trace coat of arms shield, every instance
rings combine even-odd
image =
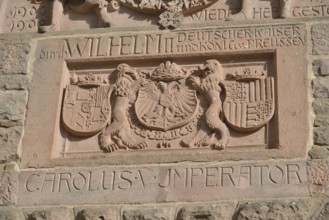
[[[246,79],[234,81],[227,81],[225,84],[226,94],[226,98],[223,105],[224,109],[224,114],[227,122],[230,126],[236,130],[241,131],[253,131],[258,129],[264,125],[273,117],[275,108],[274,85],[274,81],[273,77],[266,77],[268,78],[256,79]]]
[[[111,109],[110,104],[108,98],[108,94],[110,89],[110,85],[98,86],[88,86],[86,87],[74,85],[68,85],[66,88],[64,100],[63,105],[62,118],[64,126],[69,132],[75,135],[80,136],[89,136],[95,134],[105,127],[110,117],[111,113]]]
[[[135,105],[135,111],[139,122],[148,128],[165,131],[180,127],[190,122],[196,114],[198,109],[199,103],[198,99],[197,99],[195,90],[191,90],[184,85],[180,84],[176,81],[170,82],[159,82],[149,81],[146,85],[139,89],[138,96]]]

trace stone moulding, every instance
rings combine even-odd
[[[305,28],[303,24],[288,23],[279,25],[264,25],[200,28],[185,30],[149,32],[144,31],[107,33],[99,35],[64,36],[48,40],[38,40],[33,69],[34,75],[31,83],[22,161],[23,167],[51,167],[57,165],[73,166],[87,164],[133,164],[175,162],[187,160],[196,161],[231,160],[246,159],[261,160],[271,158],[284,158],[305,157],[308,142],[306,64],[304,55],[307,47]],[[223,149],[218,152],[211,149]]]

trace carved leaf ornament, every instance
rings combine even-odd
[[[142,149],[147,148],[149,143],[157,143],[158,147],[170,147],[174,144],[189,148],[209,146],[214,149],[220,150],[225,148],[229,143],[230,135],[227,125],[233,130],[247,132],[255,131],[265,125],[273,117],[275,104],[274,97],[274,78],[261,76],[257,77],[249,75],[237,75],[234,79],[224,80],[221,64],[216,60],[208,60],[200,66],[198,71],[187,70],[173,62],[169,61],[164,62],[152,70],[137,70],[126,64],[119,64],[115,71],[116,81],[111,83],[92,74],[81,76],[74,80],[66,87],[62,109],[62,119],[64,127],[68,132],[76,136],[90,136],[100,133],[101,137],[100,147],[104,150],[110,152],[121,149]],[[220,98],[221,92],[226,97],[223,104]],[[221,113],[224,113],[225,121],[220,118]],[[220,89],[224,86],[225,90]]]

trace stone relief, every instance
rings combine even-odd
[[[198,11],[212,4],[218,0],[189,0],[185,1],[175,0],[168,1],[156,0],[109,0],[82,0],[78,1],[68,0],[54,0],[52,3],[52,11],[51,24],[48,26],[42,26],[39,31],[43,32],[51,30],[59,30],[60,21],[65,9],[69,9],[77,13],[86,14],[94,12],[98,18],[98,27],[110,27],[111,23],[109,13],[118,10],[120,5],[121,4],[129,8],[142,13],[151,14],[159,14],[159,24],[166,28],[176,28],[182,23],[184,16],[183,14],[192,11]],[[42,0],[34,0],[38,2],[42,2]]]
[[[52,5],[52,13],[51,22],[50,26],[41,27],[41,32],[49,30],[59,30],[59,26],[60,20],[64,12],[64,9],[67,8],[77,13],[86,14],[94,12],[98,18],[98,27],[110,27],[110,19],[108,13],[108,8],[111,8],[111,10],[116,10],[118,5],[113,2],[110,3],[106,0],[85,0],[81,1],[65,0],[53,0]],[[41,1],[43,0],[38,0]]]
[[[189,24],[201,24],[205,22],[214,22],[237,21],[284,18],[329,17],[329,4],[328,0],[282,0],[278,1],[272,0],[229,0],[172,0],[168,1],[156,0],[33,0],[24,4],[17,2],[20,0],[14,0],[9,4],[4,4],[6,13],[3,17],[4,22],[1,28],[1,32],[35,32],[39,27],[39,32],[64,29],[84,29],[88,28],[118,26],[122,27],[143,26],[157,23],[164,28],[172,29],[179,27],[182,23]]]
[[[79,137],[85,137],[99,135],[100,148],[106,152],[112,152],[117,150],[128,149],[190,148],[209,147],[218,150],[225,149],[230,141],[230,135],[229,128],[239,132],[250,132],[259,129],[270,121],[274,113],[274,77],[269,77],[264,73],[251,73],[249,68],[244,68],[243,72],[235,75],[229,74],[224,74],[221,63],[217,60],[211,58],[198,67],[183,67],[173,62],[167,60],[154,68],[140,68],[136,69],[125,63],[120,63],[107,79],[91,73],[83,75],[73,74],[70,85],[66,86],[62,110],[62,119],[64,128],[73,135]]]
[[[39,29],[42,32],[50,30],[59,30],[59,24],[65,8],[67,8],[77,13],[86,14],[94,12],[98,18],[98,27],[111,27],[111,19],[108,12],[113,12],[119,9],[120,4],[135,11],[146,14],[159,15],[159,24],[165,28],[178,28],[183,22],[184,16],[197,12],[213,4],[218,0],[188,0],[184,1],[176,0],[167,1],[157,0],[110,0],[82,0],[78,1],[60,0],[54,0],[52,4],[52,8],[51,26],[43,26]],[[243,0],[241,11],[233,15],[229,16],[226,20],[231,21],[240,21],[253,19],[253,8],[259,3],[252,0]],[[286,18],[291,17],[291,0],[281,0],[280,18]]]

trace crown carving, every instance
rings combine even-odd
[[[150,77],[152,80],[161,81],[174,81],[186,78],[187,74],[187,71],[175,63],[174,62],[166,61],[165,63],[161,63],[155,70],[150,72]]]
[[[240,81],[244,81],[260,79],[265,77],[265,73],[264,72],[260,75],[256,73],[258,72],[252,73],[251,72],[250,68],[246,68],[243,70],[243,74],[239,75],[235,75],[234,78],[235,80]]]
[[[89,73],[89,74],[81,76],[76,76],[76,73],[71,79],[71,81],[73,85],[81,86],[90,87],[100,86],[105,84],[108,82],[104,79],[102,79],[102,78],[91,73]]]

